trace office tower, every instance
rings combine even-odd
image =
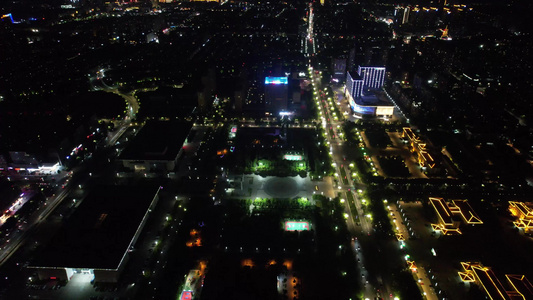
[[[277,114],[279,112],[287,109],[288,97],[288,77],[265,77],[265,107],[267,111]]]
[[[385,67],[372,67],[368,66],[364,67],[359,65],[358,72],[359,76],[363,79],[365,89],[378,89],[382,87],[384,83],[385,75],[386,70]]]
[[[347,72],[346,87],[345,93],[347,93],[353,97],[354,98],[361,97],[363,92],[363,88],[364,82],[363,80],[357,73],[353,72]]]
[[[345,78],[344,77],[346,73],[346,58],[333,58],[332,61],[332,68],[331,66],[332,72],[332,78],[336,80],[336,82],[343,82]]]
[[[397,6],[394,11],[395,21],[397,23],[404,24],[409,22],[410,10],[411,10],[410,6]]]
[[[353,69],[355,65],[356,49],[355,45],[351,50],[350,48],[350,50],[347,63],[347,71],[354,71]]]
[[[198,105],[201,110],[205,110],[212,104],[212,100],[215,92],[216,86],[216,75],[214,69],[208,69],[207,74],[201,77],[200,88],[198,92]]]

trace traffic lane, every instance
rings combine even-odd
[[[417,283],[423,291],[424,297],[428,300],[438,300],[438,298],[434,290],[431,286],[431,283],[424,268],[420,266],[418,266],[417,271],[414,273],[416,280]]]
[[[363,254],[361,250],[359,242],[357,238],[352,239],[352,250],[354,254],[355,259],[356,259],[360,277],[361,286],[363,286],[363,291],[365,298],[375,298],[376,294],[377,287],[371,282],[369,273],[365,267],[365,262],[363,258]]]
[[[10,239],[8,244],[4,247],[0,256],[0,266],[4,264],[17,250],[25,244],[26,240],[36,229],[41,222],[47,218],[66,197],[70,193],[71,189],[71,185],[68,185],[67,188],[63,189],[57,196],[48,202],[48,204],[43,204],[44,209],[40,209],[35,212],[28,218],[28,222],[25,230],[14,233],[10,235]]]
[[[369,235],[370,235],[372,228],[372,226],[364,215],[361,202],[357,194],[352,190],[351,190],[353,198],[354,198],[354,203],[358,211],[359,219],[361,223],[363,230],[363,232]]]
[[[360,201],[357,194],[352,192],[354,199],[355,205],[358,210],[358,212],[362,217],[361,221],[362,225],[367,227],[369,233],[372,228],[370,224],[369,225],[367,221],[362,214],[362,209]],[[389,286],[383,284],[383,281],[381,277],[379,277],[380,288],[382,293],[387,294],[391,290]],[[365,284],[369,275],[363,271],[362,278]],[[357,241],[353,241],[353,245],[356,249],[360,249],[359,242],[357,239]],[[361,270],[364,270],[364,265],[362,262],[362,253],[361,253],[361,258],[359,258],[359,262],[361,265]],[[369,293],[365,292],[365,296],[372,296],[376,294],[372,292]],[[333,151],[334,155],[336,152],[337,154],[342,152],[342,150],[337,151]],[[343,166],[345,167],[346,174],[350,174],[349,170],[346,170],[347,166]],[[333,122],[331,122],[327,125],[335,126]],[[338,132],[336,132],[336,140],[338,140]],[[354,183],[350,178],[349,182],[353,185]],[[363,275],[367,276],[364,280],[363,279]],[[349,109],[349,105],[345,108]],[[378,291],[380,289],[375,289]],[[381,293],[376,293],[379,295]],[[344,157],[342,160],[344,161]],[[334,149],[337,150],[339,149]]]
[[[388,204],[387,207],[389,213],[389,217],[392,221],[395,226],[396,232],[402,234],[403,236],[406,241],[409,237],[409,232],[405,224],[402,220],[403,220],[401,215],[396,204],[392,203],[393,204]]]
[[[329,115],[327,111],[324,112],[326,118],[330,117],[325,126],[327,140],[329,143],[332,157],[336,158],[334,161],[336,165],[336,173],[340,177],[341,171],[337,168],[344,167],[344,157],[342,154],[342,149],[337,146],[342,145],[342,141],[338,140],[337,124],[334,124],[332,119]],[[359,250],[354,249],[354,253],[360,270],[361,270],[361,282],[365,288],[365,297],[375,297],[374,288],[368,283],[368,273],[365,269],[364,264],[361,259],[362,255],[360,251],[360,245],[355,246],[355,241],[353,241],[353,247],[357,247]],[[353,230],[359,232],[356,228],[353,214],[347,200],[345,209],[349,215],[347,222],[349,229],[352,225]],[[361,214],[362,211],[359,206],[358,211],[358,217],[362,222],[362,227],[368,227],[366,221]],[[351,190],[352,184],[348,184],[348,191],[339,186],[339,190],[344,190],[345,192],[351,192],[355,199],[357,199]],[[334,136],[331,135],[328,129],[333,131]],[[321,110],[327,110],[322,106],[320,106]],[[341,185],[343,179],[339,178]],[[350,179],[347,183],[351,183]],[[350,172],[345,173],[350,175]],[[358,250],[360,255],[357,255]]]
[[[348,229],[349,231],[352,235],[354,238],[360,231],[360,225],[357,225],[357,223],[355,221],[353,213],[351,210],[348,199],[345,199],[344,206],[345,204],[345,211],[348,215],[347,221],[348,225]],[[352,239],[352,244],[353,242],[353,237]]]

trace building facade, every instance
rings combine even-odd
[[[354,98],[361,97],[363,93],[363,88],[364,82],[362,78],[357,74],[353,72],[347,72],[346,87],[346,93],[350,95]]]
[[[363,79],[364,84],[364,88],[374,89],[378,89],[382,88],[384,83],[386,70],[385,67],[381,67],[359,66],[358,71],[359,76]]]

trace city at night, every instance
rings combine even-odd
[[[6,0],[0,2],[0,299],[94,300],[533,300],[533,29],[530,22],[533,0],[319,0],[271,1],[252,0]]]

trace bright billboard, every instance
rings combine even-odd
[[[265,80],[265,84],[282,85],[287,85],[288,83],[288,77],[266,77]]]

